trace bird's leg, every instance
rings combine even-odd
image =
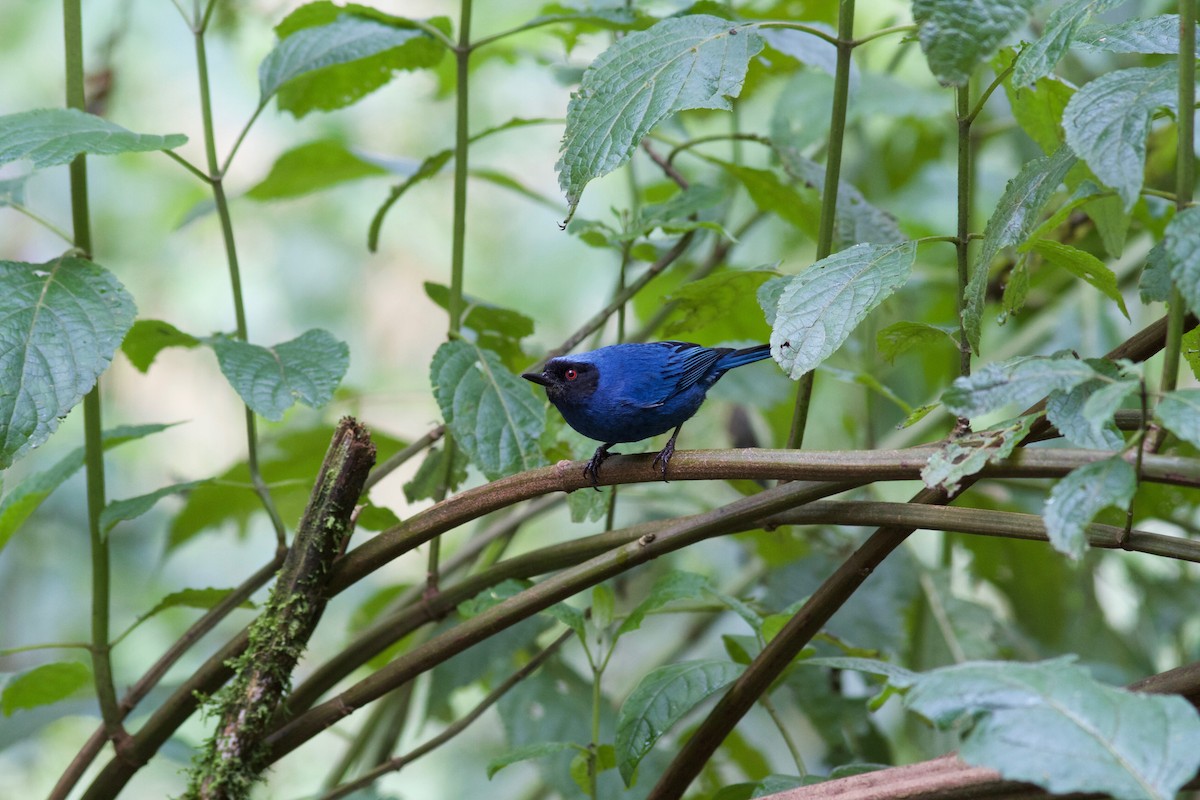
[[[669,462],[675,450],[675,443],[681,429],[682,425],[675,428],[675,430],[665,446],[655,457],[652,462],[652,467],[658,465],[661,461],[661,472],[664,482],[667,481],[667,470]]]
[[[612,443],[604,444],[597,448],[594,454],[585,466],[583,470],[584,477],[590,479],[594,490],[599,491],[598,481],[600,467],[603,462],[610,454],[608,450]]]

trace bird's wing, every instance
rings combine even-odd
[[[714,366],[729,350],[725,348],[709,348],[690,343],[678,342],[664,342],[672,351],[663,369],[662,376],[669,391],[660,399],[660,404],[671,397],[684,391],[693,386],[712,370]]]

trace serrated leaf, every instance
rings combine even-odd
[[[341,183],[377,175],[387,174],[388,170],[356,155],[338,141],[325,139],[304,144],[290,150],[279,156],[264,179],[247,191],[246,196],[252,199],[261,201],[297,197]]]
[[[60,108],[35,110],[0,116],[0,165],[21,159],[31,159],[35,170],[68,163],[80,154],[103,155],[173,149],[187,143],[187,137],[181,134],[157,135],[135,133],[100,117],[75,109]]]
[[[778,273],[765,270],[726,270],[686,284],[665,299],[673,306],[671,320],[664,328],[663,335],[667,338],[672,338],[701,329],[716,323],[725,317],[749,318],[757,324],[758,309],[754,298],[759,288]]]
[[[913,20],[918,24],[919,41],[934,76],[944,85],[964,86],[978,66],[991,57],[1007,37],[1023,25],[1034,5],[1034,0],[914,0],[912,7]]]
[[[431,366],[431,381],[435,397],[455,441],[490,480],[543,465],[545,461],[537,444],[545,425],[544,407],[524,381],[505,367],[496,354],[461,340],[445,342],[435,354]]]
[[[348,346],[323,329],[313,329],[292,340],[268,348],[225,337],[215,337],[211,342],[222,372],[249,408],[269,420],[278,421],[296,401],[317,409],[330,401],[349,364]]]
[[[695,573],[674,570],[659,577],[655,582],[649,593],[629,614],[617,629],[617,637],[638,629],[644,620],[646,614],[671,602],[683,599],[694,599],[700,597],[712,584],[706,577]]]
[[[99,520],[102,533],[106,535],[119,522],[131,520],[147,512],[161,499],[170,495],[186,493],[208,482],[201,480],[175,483],[146,494],[122,500],[110,501],[101,512]]]
[[[816,263],[789,281],[779,298],[771,337],[772,355],[794,380],[814,368],[840,347],[866,315],[907,281],[917,250],[912,242],[895,245],[860,244],[832,255]]]
[[[819,192],[811,186],[792,184],[784,181],[774,171],[729,164],[724,164],[724,169],[745,187],[751,199],[759,209],[773,213],[810,237],[816,239],[821,202]]]
[[[1040,38],[1022,49],[1016,60],[1012,75],[1012,82],[1016,85],[1027,85],[1051,73],[1072,42],[1079,28],[1090,18],[1120,4],[1121,0],[1069,0],[1051,13]]]
[[[600,491],[576,492],[569,493],[566,499],[572,523],[595,522],[605,518],[611,497],[611,487],[600,487]]]
[[[1020,357],[1005,362],[991,363],[968,377],[958,377],[941,398],[948,410],[959,416],[970,417],[989,412],[1008,405],[1024,406],[1055,390],[1067,391],[1084,382],[1101,376],[1088,363],[1068,356],[1058,357]]]
[[[901,232],[894,216],[870,203],[854,185],[844,180],[839,183],[836,201],[835,242],[839,249],[858,243],[893,244],[904,242],[908,238]],[[786,172],[818,193],[823,192],[826,170],[825,166],[803,156],[793,147],[776,147],[776,151]]]
[[[259,66],[260,104],[264,105],[285,84],[309,73],[374,57],[397,50],[412,42],[431,46],[432,61],[422,46],[422,56],[414,66],[432,66],[445,50],[423,32],[400,18],[389,18],[386,22],[363,15],[363,7],[358,7],[355,13],[341,13],[329,22],[296,28],[297,21],[289,19],[280,24],[281,39]],[[395,69],[409,68],[409,58],[401,56],[399,60],[376,60],[362,68],[356,76],[343,70],[324,86],[306,86],[304,91],[287,99],[281,106],[299,116],[315,108],[329,109],[344,106],[379,87],[388,80]],[[313,11],[305,8],[302,13],[309,15],[308,22],[313,18]],[[329,90],[339,89],[340,97]]]
[[[1188,308],[1194,312],[1200,311],[1200,208],[1193,206],[1178,212],[1166,228],[1162,242],[1162,255],[1167,265],[1171,278],[1181,294]]]
[[[1040,418],[1041,414],[1027,414],[981,431],[973,431],[950,440],[931,456],[921,471],[921,477],[928,488],[944,487],[949,494],[956,492],[961,481],[983,469],[986,465],[1007,458],[1013,450],[1029,433],[1034,423]]]
[[[1126,319],[1130,319],[1123,297],[1119,290],[1115,274],[1099,259],[1090,253],[1053,240],[1039,239],[1031,242],[1024,249],[1036,253],[1044,258],[1046,262],[1065,269],[1086,282],[1115,302]]]
[[[560,186],[566,194],[571,217],[588,182],[625,164],[644,137],[665,117],[686,109],[730,109],[730,99],[739,95],[750,59],[762,49],[763,39],[752,29],[740,29],[720,17],[698,14],[666,19],[648,29],[627,34],[602,53],[585,72],[579,89],[569,103],[560,159],[557,164]]]
[[[1114,383],[1098,377],[1079,384],[1068,390],[1057,390],[1049,394],[1046,407],[1048,418],[1065,438],[1075,446],[1092,449],[1115,450],[1123,446],[1125,440],[1110,417],[1102,418],[1096,414],[1097,406],[1092,404],[1092,416],[1085,415],[1085,408],[1094,393]],[[1120,377],[1119,370],[1110,362],[1099,359],[1088,359],[1088,363],[1101,375],[1114,380]]]
[[[1076,91],[1074,87],[1054,76],[1047,76],[1036,81],[1030,86],[1019,86],[1009,80],[1005,85],[1013,115],[1020,127],[1036,142],[1046,155],[1051,155],[1064,143],[1065,137],[1062,131],[1062,117],[1067,104]]]
[[[1076,43],[1086,48],[1116,53],[1129,53],[1175,55],[1179,53],[1180,31],[1179,14],[1164,14],[1144,19],[1134,19],[1109,25],[1088,25],[1076,35]]]
[[[1008,182],[1004,193],[986,226],[983,242],[976,255],[967,289],[963,321],[970,346],[975,354],[979,353],[982,320],[990,264],[1001,249],[1023,243],[1035,228],[1042,210],[1075,162],[1075,157],[1069,148],[1062,146],[1051,156],[1040,157],[1025,164],[1015,178]]]
[[[1053,548],[1076,560],[1082,556],[1087,544],[1085,529],[1099,511],[1109,507],[1127,508],[1138,486],[1135,468],[1118,456],[1110,458],[1085,465],[1070,472],[1054,486],[1043,511],[1048,536]]]
[[[143,373],[147,372],[160,351],[169,347],[193,348],[202,344],[198,338],[182,331],[169,323],[159,320],[143,319],[134,322],[121,344],[121,349],[134,367]]]
[[[766,323],[770,326],[774,326],[780,297],[792,280],[792,276],[781,276],[767,280],[756,292],[756,299],[764,314]]]
[[[0,549],[1,551],[20,526],[53,491],[84,466],[85,450],[79,446],[62,458],[51,468],[26,477],[6,494],[0,504]],[[105,450],[165,429],[172,426],[160,424],[138,426],[121,426],[102,433],[102,446]]]
[[[86,664],[74,660],[45,664],[15,675],[5,686],[0,699],[0,706],[5,716],[10,716],[16,711],[52,704],[71,696],[89,684],[91,680],[91,671]]]
[[[1139,694],[1097,683],[1084,668],[1062,659],[1035,664],[973,662],[944,668],[919,677],[904,699],[906,705],[944,728],[965,714],[976,718],[958,753],[965,762],[998,770],[1005,779],[1031,782],[1057,794],[1100,792],[1124,800],[1170,800],[1195,773],[1200,764],[1200,718],[1189,702],[1178,696]]]
[[[1181,340],[1181,346],[1182,354],[1191,369],[1193,376],[1200,380],[1200,328],[1194,328],[1184,334]]]
[[[947,344],[957,349],[958,344],[952,332],[944,328],[920,322],[902,321],[888,326],[876,334],[876,347],[880,356],[891,363],[897,356],[912,349]]]
[[[622,705],[618,714],[615,744],[619,770],[626,786],[630,785],[637,765],[661,737],[684,716],[703,701],[725,688],[742,674],[744,666],[727,661],[710,659],[673,664],[658,668],[645,675]]]
[[[89,392],[110,361],[133,322],[135,310],[132,298],[113,274],[88,259],[65,257],[42,265],[0,260],[0,470],[9,467],[15,459],[48,439],[64,416]]]
[[[578,751],[581,746],[567,742],[541,742],[520,747],[510,751],[488,762],[486,772],[489,780],[498,772],[507,766],[524,761],[554,755],[566,751]]]
[[[1155,408],[1155,414],[1171,432],[1195,446],[1200,447],[1200,389],[1183,389],[1169,392],[1163,396]]]
[[[1175,109],[1177,90],[1177,67],[1168,63],[1152,68],[1137,67],[1109,72],[1091,81],[1077,91],[1064,111],[1063,124],[1067,144],[1086,163],[1101,182],[1117,191],[1127,211],[1137,201],[1144,179],[1147,137],[1152,113],[1160,107]]]

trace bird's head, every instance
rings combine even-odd
[[[595,391],[599,380],[599,372],[596,365],[588,362],[561,357],[548,360],[541,372],[524,373],[521,377],[545,387],[548,399],[556,405],[584,403]]]

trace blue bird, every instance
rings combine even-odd
[[[664,481],[681,425],[696,413],[709,390],[728,370],[770,357],[770,345],[764,344],[743,349],[710,348],[687,342],[668,342],[620,344],[549,360],[541,372],[523,373],[524,378],[545,387],[547,397],[571,427],[583,435],[602,443],[583,471],[596,487],[600,468],[613,444],[634,442],[675,429],[665,447],[656,456],[652,465],[660,465]]]

